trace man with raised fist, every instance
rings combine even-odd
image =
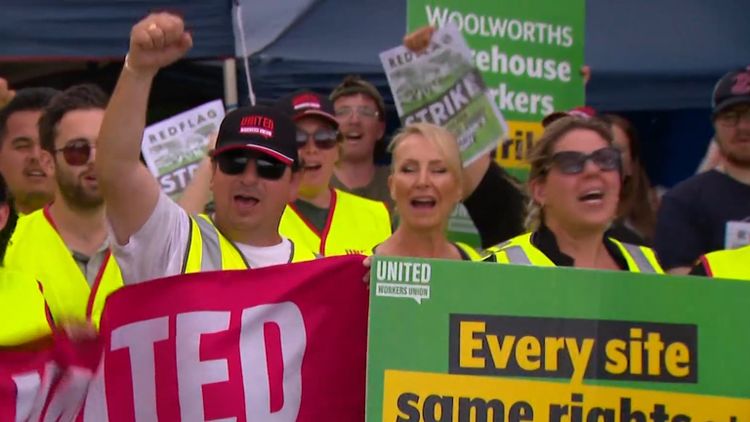
[[[221,124],[215,150],[211,152],[213,162],[211,187],[215,198],[215,216],[190,216],[159,189],[159,184],[139,160],[139,156],[149,94],[153,79],[159,70],[183,57],[192,46],[192,38],[180,17],[166,13],[151,14],[134,26],[131,33],[129,53],[106,112],[98,144],[98,176],[106,204],[108,217],[115,240],[114,254],[121,266],[125,285],[160,277],[201,271],[254,268],[312,259],[314,255],[279,235],[278,224],[286,204],[294,200],[299,180],[295,125],[289,116],[272,108],[256,106],[237,109],[227,115]]]

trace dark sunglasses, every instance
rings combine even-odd
[[[64,160],[68,165],[75,166],[82,166],[88,163],[91,155],[91,152],[94,147],[86,139],[78,139],[68,143],[64,147],[54,150],[55,153],[62,152]]]
[[[328,129],[319,129],[312,134],[298,128],[296,135],[297,149],[302,148],[308,143],[308,139],[312,138],[315,144],[318,149],[330,149],[336,146],[338,139],[338,133],[336,130]]]
[[[220,169],[224,174],[231,175],[238,175],[244,173],[247,166],[251,161],[255,161],[255,166],[258,177],[268,180],[279,180],[283,175],[288,165],[281,162],[265,156],[249,151],[237,150],[239,151],[229,151],[221,153],[213,158]]]
[[[595,164],[603,171],[619,171],[621,166],[621,155],[620,151],[613,147],[605,147],[588,154],[576,151],[564,151],[556,153],[552,156],[550,161],[551,165],[557,168],[561,173],[569,175],[580,174],[584,169],[587,161],[590,160]]]

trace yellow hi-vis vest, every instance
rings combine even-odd
[[[190,217],[190,233],[188,237],[188,244],[182,269],[183,274],[207,271],[246,269],[250,268],[245,258],[235,244],[225,237],[215,226],[210,217],[204,214]],[[290,239],[292,249],[289,263],[306,261],[316,259],[315,254],[303,247],[299,247]]]
[[[31,342],[51,334],[51,328],[46,306],[39,285],[35,279],[29,275],[14,271],[0,268],[0,321],[4,321],[0,326],[0,347],[16,346]]]
[[[494,255],[496,262],[525,265],[544,266],[556,266],[545,254],[531,243],[531,237],[532,233],[525,233],[496,246],[489,248],[486,252],[490,255]],[[657,260],[653,251],[649,248],[641,246],[620,242],[614,239],[609,238],[619,249],[626,261],[630,272],[654,273],[663,274],[663,271]]]
[[[467,255],[470,261],[480,261],[484,258],[477,250],[470,246],[466,244],[458,242],[453,243],[465,254]]]
[[[745,280],[750,281],[750,244],[736,249],[721,250],[709,253],[703,256],[701,259],[707,274],[712,277]]]
[[[41,283],[44,297],[50,309],[52,316],[56,323],[67,320],[81,321],[89,320],[98,328],[105,301],[108,295],[123,285],[121,272],[109,250],[104,258],[93,285],[90,287],[82,271],[75,261],[71,252],[58,233],[49,212],[49,208],[45,207],[18,219],[17,225],[9,243],[5,259],[5,266],[9,269],[20,271],[29,274]]]
[[[381,243],[391,235],[391,222],[389,213],[384,203],[368,199],[335,189],[331,189],[331,197],[328,218],[322,232],[318,231],[313,225],[306,220],[292,203],[287,206],[282,216],[279,228],[281,234],[312,251],[324,256],[333,256],[349,254],[367,254],[377,245]]]

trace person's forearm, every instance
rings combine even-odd
[[[108,168],[121,167],[129,170],[135,166],[141,166],[140,161],[141,140],[146,120],[146,114],[148,99],[153,79],[151,75],[140,75],[124,67],[108,105],[104,120],[100,132],[97,155],[97,165]],[[116,173],[107,171],[102,175],[106,178],[108,176],[117,177]]]
[[[192,47],[192,38],[184,28],[184,23],[179,16],[166,13],[154,13],[144,18],[133,26],[130,36],[130,49],[113,94],[107,107],[98,140],[97,161],[97,174],[106,205],[108,218],[118,243],[123,244],[145,224],[157,204],[160,190],[159,184],[139,160],[143,132],[149,95],[154,76],[162,68],[180,59]]]
[[[158,200],[159,187],[156,181],[140,161],[141,140],[145,124],[147,104],[153,76],[138,74],[124,67],[106,110],[97,145],[97,162],[98,178],[108,211],[108,215],[118,241],[121,245],[139,228],[144,224]]]

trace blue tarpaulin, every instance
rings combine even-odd
[[[586,60],[594,72],[588,91],[588,102],[595,107],[622,110],[655,110],[706,107],[714,81],[726,70],[750,63],[750,26],[747,0],[720,0],[709,2],[702,0],[632,0],[625,2],[613,0],[592,0],[587,3]],[[379,52],[400,43],[405,31],[405,0],[294,0],[271,2],[264,0],[242,0],[251,50],[263,49],[253,56],[253,73],[260,96],[276,97],[300,86],[327,90],[346,73],[360,73],[372,78],[384,89],[385,81],[378,59]],[[138,19],[155,10],[170,10],[183,14],[196,42],[189,55],[193,58],[231,57],[235,51],[231,0],[176,1],[116,0],[4,0],[0,16],[0,61],[61,58],[72,59],[120,58],[126,53],[129,30]],[[275,28],[269,37],[258,36],[258,24],[252,17],[268,22],[270,14],[279,16],[273,23],[287,28]]]
[[[645,150],[680,158],[674,168],[665,168],[664,160],[654,160],[650,171],[658,181],[670,185],[690,172],[711,134],[708,112],[712,86],[725,71],[750,64],[750,14],[747,0],[629,0],[588,0],[586,12],[585,57],[594,74],[587,90],[587,103],[599,109],[631,112],[647,135],[664,137],[646,146]],[[378,57],[379,52],[399,44],[405,32],[405,0],[295,0],[271,2],[267,0],[242,0],[245,30],[253,54],[251,62],[254,88],[259,99],[268,101],[302,87],[327,92],[348,73],[357,73],[374,82],[388,98],[390,93]],[[170,1],[120,0],[3,0],[0,11],[0,75],[3,61],[58,58],[75,59],[121,58],[126,51],[130,26],[151,10],[173,10],[183,15],[196,43],[190,58],[230,57],[236,51],[231,0]],[[273,26],[271,33],[264,31],[262,23]]]
[[[0,61],[46,60],[65,59],[121,59],[127,51],[130,30],[134,23],[153,11],[174,11],[184,16],[189,29],[197,41],[189,56],[195,58],[231,57],[234,53],[234,40],[232,35],[231,0],[185,1],[167,0],[4,0],[0,4]]]

